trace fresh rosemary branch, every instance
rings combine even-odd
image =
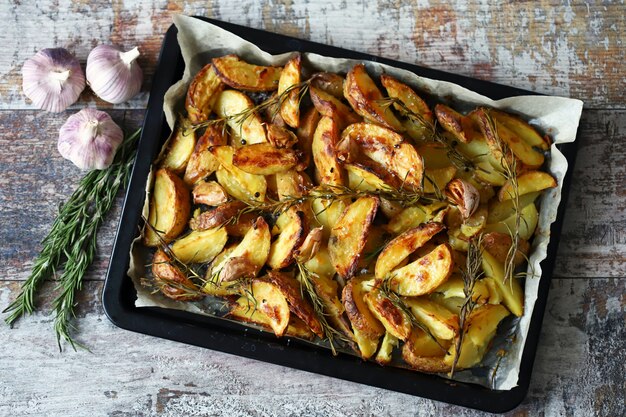
[[[463,289],[465,298],[460,310],[459,319],[459,334],[456,340],[455,353],[449,376],[453,376],[460,357],[462,345],[466,329],[468,319],[476,305],[478,300],[473,299],[475,283],[482,278],[484,273],[481,268],[482,262],[482,233],[478,237],[474,238],[469,241],[465,268],[462,272],[462,277],[464,285]]]
[[[62,339],[69,343],[74,349],[81,344],[76,343],[71,336],[73,328],[71,321],[74,316],[75,298],[76,291],[81,289],[83,276],[93,259],[96,249],[96,233],[106,214],[110,209],[120,187],[126,185],[135,156],[134,147],[140,131],[127,136],[117,152],[114,162],[108,169],[89,172],[81,181],[78,187],[67,202],[61,206],[60,211],[47,237],[42,241],[43,249],[35,260],[31,274],[22,286],[22,290],[17,297],[3,312],[11,314],[4,320],[9,324],[13,324],[20,316],[34,312],[34,296],[43,281],[52,277],[59,268],[63,268],[63,272],[58,279],[56,289],[60,292],[53,303],[55,314],[55,330],[60,350]]]

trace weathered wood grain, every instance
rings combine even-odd
[[[580,150],[574,167],[572,192],[568,202],[555,273],[556,277],[624,277],[626,269],[626,196],[623,192],[623,185],[626,181],[626,169],[623,163],[626,158],[626,111],[593,110],[584,112],[580,132]],[[54,218],[57,208],[71,193],[82,174],[69,162],[63,159],[56,150],[57,131],[71,111],[56,115],[48,113],[32,111],[0,111],[0,187],[0,224],[13,225],[0,230],[0,275],[0,280],[23,280],[27,277],[34,258],[40,249],[38,242],[45,236]],[[121,196],[102,228],[98,255],[92,268],[86,279],[104,279],[110,251],[120,212]],[[112,117],[131,128],[138,126],[144,111],[112,111]]]
[[[83,351],[59,353],[52,332],[52,317],[46,314],[38,314],[18,322],[14,330],[0,325],[0,336],[5,354],[0,361],[0,415],[52,415],[168,416],[191,415],[269,416],[429,416],[437,415],[478,416],[482,413],[423,399],[154,338],[117,329],[104,317],[99,300],[102,283],[90,281],[81,297],[79,311],[79,339],[91,348],[91,353]],[[624,364],[626,360],[624,319],[626,280],[610,279],[592,280],[557,279],[553,281],[528,399],[508,416],[623,416]],[[17,290],[17,282],[2,282],[0,286],[0,305],[5,305]],[[33,375],[33,364],[37,364],[37,373]]]
[[[114,43],[127,48],[138,46],[143,53],[140,62],[146,74],[144,91],[148,91],[162,37],[176,13],[200,15],[378,55],[546,93],[581,98],[590,107],[624,107],[624,66],[626,51],[623,44],[626,22],[623,1],[593,5],[546,0],[535,2],[497,2],[490,6],[460,2],[454,5],[442,0],[419,2],[396,0],[363,1],[359,0],[298,2],[265,0],[236,2],[220,1],[203,2],[189,1],[140,0],[131,3],[101,1],[47,1],[4,2],[0,3],[0,17],[4,23],[0,38],[3,47],[0,53],[0,108],[27,109],[32,107],[21,93],[21,67],[24,61],[38,50],[47,47],[67,47],[84,63],[91,48],[100,43]],[[142,108],[148,95],[144,93],[128,103],[114,106],[118,108]],[[79,104],[91,103],[110,108],[86,91]]]

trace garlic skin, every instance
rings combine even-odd
[[[83,170],[104,169],[111,165],[115,154],[123,139],[123,131],[111,118],[107,113],[94,109],[86,108],[70,116],[60,130],[58,142],[58,150],[63,157],[71,161],[78,167]]]
[[[40,51],[25,62],[22,69],[23,83],[23,90],[25,94],[37,108],[53,112],[61,112],[77,101],[85,86],[85,77],[78,61],[70,52],[62,48],[48,48]]]
[[[140,54],[137,46],[130,51],[124,52],[113,46],[107,45],[100,45],[92,50],[89,55],[87,61],[86,70],[87,82],[96,95],[107,102],[115,104],[123,103],[136,95],[140,91],[143,79],[143,73],[140,67],[136,61]]]

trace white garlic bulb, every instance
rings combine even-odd
[[[22,71],[23,79],[23,90],[25,94],[38,108],[53,112],[60,112],[76,102],[85,87],[85,77],[78,61],[68,50],[61,48],[49,48],[40,51],[24,63]]]
[[[123,52],[113,46],[105,45],[100,45],[92,50],[88,56],[86,70],[87,81],[91,88],[97,96],[106,101],[115,104],[124,102],[135,96],[139,92],[141,88],[143,77],[143,73],[140,67],[136,61],[140,54],[138,48],[136,47],[129,51]]]
[[[102,169],[107,168],[112,162],[116,152],[123,139],[123,131],[111,118],[107,113],[94,109],[86,108],[69,117],[60,130],[58,142],[58,150],[63,157],[70,160],[78,167],[83,170]]]

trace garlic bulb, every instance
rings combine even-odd
[[[85,170],[98,169],[103,169],[109,166],[112,162],[116,151],[123,139],[123,131],[111,118],[107,113],[94,109],[87,108],[69,117],[60,130],[58,142],[58,150],[63,157],[70,160],[78,167]]]
[[[107,45],[100,45],[92,50],[89,55],[87,60],[86,73],[88,83],[97,96],[106,101],[114,104],[118,104],[126,101],[133,97],[140,91],[144,74],[136,61],[140,54],[137,47],[127,52],[123,52],[115,47]]]
[[[76,102],[85,87],[85,77],[78,61],[70,52],[62,48],[51,48],[42,50],[25,62],[22,69],[23,81],[23,90],[25,94],[38,108],[53,112],[60,112]]]

